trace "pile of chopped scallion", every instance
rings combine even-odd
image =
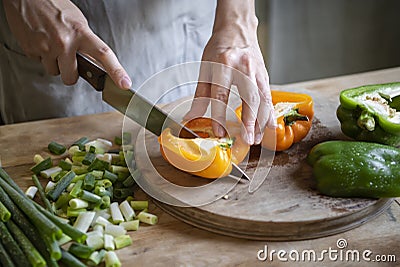
[[[133,240],[126,232],[138,230],[140,222],[152,225],[157,224],[158,217],[148,212],[148,201],[136,200],[133,195],[134,179],[141,174],[137,169],[131,173],[127,165],[134,170],[135,164],[133,146],[129,144],[129,134],[124,133],[123,138],[117,136],[113,142],[100,138],[90,141],[86,136],[76,141],[68,148],[61,144],[52,141],[47,147],[53,155],[68,155],[57,162],[50,157],[44,158],[40,155],[34,155],[35,165],[31,168],[34,186],[30,186],[24,193],[0,166],[0,266],[58,266],[58,260],[67,266],[95,266],[104,261],[106,267],[122,266],[114,251],[131,245]],[[33,200],[38,193],[43,206]],[[48,180],[44,189],[42,185],[43,178]]]

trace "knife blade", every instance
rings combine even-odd
[[[78,53],[77,55],[78,71],[80,77],[81,77],[94,87],[97,91],[102,92],[102,99],[117,110],[131,119],[157,136],[161,135],[162,130],[166,127],[170,128],[173,133],[178,136],[182,136],[188,138],[194,138],[199,137],[198,135],[183,125],[177,122],[156,106],[138,94],[135,93],[132,89],[124,90],[120,89],[112,80],[106,72],[102,68],[86,57]],[[233,163],[233,167],[230,176],[234,176],[250,180],[246,173],[235,164]],[[133,102],[130,104],[131,99]]]

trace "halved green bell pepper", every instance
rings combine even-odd
[[[336,197],[369,197],[373,198],[388,197],[400,197],[400,149],[385,145],[375,143],[355,141],[328,141],[316,145],[311,150],[307,158],[308,163],[313,166],[313,175],[317,182],[317,188],[319,192],[326,195]]]
[[[387,84],[369,85],[343,90],[340,95],[340,105],[337,110],[337,116],[341,124],[341,130],[346,135],[357,140],[376,142],[393,146],[400,147],[400,83],[389,83]]]

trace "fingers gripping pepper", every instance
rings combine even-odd
[[[277,128],[273,129],[265,128],[264,135],[262,141],[262,146],[268,149],[278,151],[282,151],[290,148],[293,144],[298,142],[305,138],[311,128],[313,115],[314,115],[313,106],[313,101],[310,95],[290,92],[276,91],[272,90],[271,93],[275,111],[275,115],[277,119]],[[241,118],[241,105],[236,111],[238,118]]]
[[[357,140],[376,142],[398,147],[400,146],[400,83],[392,83],[388,84],[383,84],[364,86],[345,90],[340,93],[340,105],[337,110],[337,116],[341,124],[341,130],[346,135]]]
[[[309,164],[313,166],[313,175],[316,180],[318,191],[326,195],[336,197],[370,197],[374,198],[387,197],[400,197],[400,168],[398,164],[400,161],[400,149],[385,145],[375,143],[351,141],[327,141],[314,146],[310,152],[307,159]]]

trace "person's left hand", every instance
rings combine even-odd
[[[213,130],[216,136],[222,137],[225,136],[225,131],[226,111],[231,85],[236,85],[242,100],[242,120],[246,131],[241,134],[249,145],[261,143],[262,138],[265,127],[275,128],[276,124],[269,85],[269,78],[254,29],[249,30],[241,25],[237,28],[231,24],[225,26],[218,30],[214,29],[214,33],[206,46],[203,54],[202,61],[209,61],[219,63],[206,68],[201,68],[200,73],[200,80],[212,81],[212,83],[199,82],[197,86],[194,99],[190,110],[183,119],[187,120],[204,115],[211,99],[211,115],[213,119]]]

